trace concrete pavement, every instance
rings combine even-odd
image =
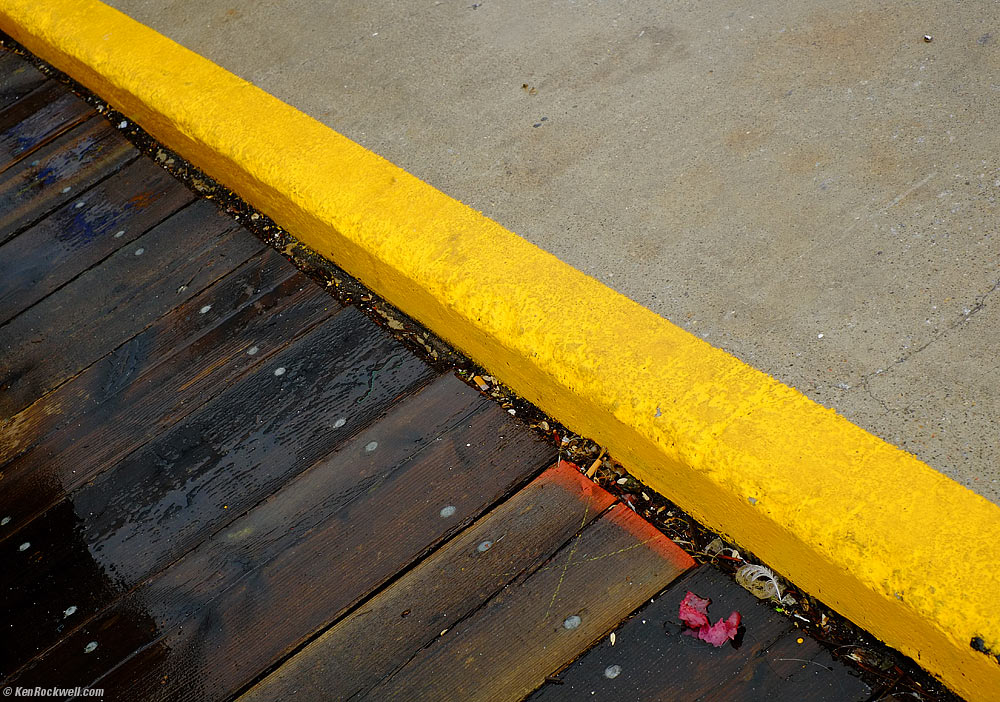
[[[749,8],[643,2],[310,2],[201,3],[113,0],[111,4],[313,116],[647,307],[839,412],[991,500],[1000,503],[1000,449],[995,422],[1000,414],[1000,265],[996,199],[1000,192],[1000,138],[993,121],[1000,103],[1000,11],[993,3],[876,5],[848,0],[814,6],[766,1]]]

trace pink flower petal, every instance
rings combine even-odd
[[[711,626],[702,626],[698,631],[698,638],[707,642],[716,647],[720,647],[730,640],[735,639],[741,620],[741,615],[735,611],[725,620],[721,619]]]
[[[707,608],[711,600],[700,598],[689,590],[680,604],[679,613],[680,619],[688,626],[695,629],[709,625],[709,620],[707,614]]]

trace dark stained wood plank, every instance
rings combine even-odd
[[[58,209],[39,223],[0,247],[0,325],[129,242],[193,200],[193,193],[149,159],[139,159]]]
[[[50,80],[0,113],[0,173],[20,160],[28,157],[40,147],[66,131],[95,115],[95,111],[80,98],[70,92],[68,88]]]
[[[0,539],[16,538],[19,529],[73,490],[113,466],[170,427],[179,422],[341,308],[333,299],[274,252],[270,251],[248,263],[181,308],[162,318],[140,336],[155,334],[189,316],[204,318],[216,310],[215,325],[165,359],[150,355],[150,340],[132,340],[26,410],[6,428],[16,441],[43,428],[29,423],[35,416],[60,427],[2,468],[5,475],[0,497],[0,515],[8,519],[7,533],[0,531]],[[231,306],[237,311],[222,314]]]
[[[616,630],[616,642],[613,647],[607,638],[558,675],[561,684],[547,683],[529,698],[534,702],[587,699],[619,702],[699,700],[744,672],[747,662],[760,656],[777,640],[793,631],[789,622],[740,587],[728,576],[708,566],[701,566],[678,581]],[[741,612],[743,629],[738,647],[731,644],[718,648],[684,634],[678,615],[680,603],[688,590],[712,600],[707,612],[713,622],[735,610]],[[611,666],[618,666],[617,674],[610,678],[606,673]],[[744,699],[739,695],[727,699]]]
[[[872,697],[871,689],[832,656],[814,639],[794,631],[787,634],[749,661],[728,681],[700,699],[704,702],[729,702],[734,699],[743,702],[798,702],[805,700],[812,702],[864,702]]]
[[[280,255],[268,248],[205,290],[189,299],[69,381],[4,422],[0,422],[0,467],[9,479],[12,474],[9,467],[14,458],[37,448],[43,451],[36,460],[47,460],[59,452],[55,447],[45,450],[39,444],[50,436],[60,445],[57,437],[64,431],[72,431],[72,425],[94,407],[124,391],[130,383],[139,381],[147,372],[170,359],[217,326],[295,273]],[[257,345],[265,349],[266,343]]]
[[[77,199],[81,192],[139,156],[137,150],[110,125],[100,118],[92,118],[38,149],[31,157],[19,161],[0,175],[0,243],[5,242],[61,205]]]
[[[504,701],[521,699],[542,683],[547,675],[588,648],[620,620],[694,564],[690,558],[661,533],[625,506],[619,504],[560,550],[547,565],[501,593],[419,653],[375,689],[357,699],[384,700],[414,700],[419,699]]]
[[[24,685],[57,672],[66,679],[94,681],[103,671],[112,671],[99,685],[108,689],[112,699],[224,699],[253,680],[256,675],[449,535],[458,531],[553,458],[553,449],[534,438],[499,408],[449,375],[399,405],[383,420],[365,429],[346,445],[317,464],[106,613],[83,625],[43,658],[13,678]],[[79,656],[79,649],[97,640],[93,656]]]
[[[582,528],[601,515],[615,499],[564,462],[546,472],[414,568],[380,594],[343,619],[242,698],[240,702],[289,699],[297,695],[306,699],[344,700],[366,692],[393,671],[403,666],[412,656],[504,588],[519,575],[537,568]]]
[[[1,553],[17,554],[18,567],[0,572],[0,598],[12,613],[5,619],[0,660],[16,663],[16,656],[33,655],[31,632],[41,630],[42,611],[54,616],[73,602],[83,616],[108,606],[119,596],[181,556],[349,438],[353,432],[373,421],[398,397],[414,390],[433,378],[433,371],[354,308],[348,308],[320,325],[162,435],[23,528],[15,539],[4,541]],[[102,574],[97,578],[83,577],[88,572]],[[52,642],[38,642],[36,650]]]
[[[263,244],[215,209],[211,202],[199,201],[185,208],[59,290],[0,328],[0,418],[7,419],[133,336],[162,316],[264,249]]]
[[[12,53],[4,51],[0,55],[0,110],[4,110],[40,86],[48,79],[26,60]]]

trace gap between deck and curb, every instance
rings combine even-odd
[[[969,700],[987,700],[1000,688],[1000,599],[995,583],[1000,554],[1000,508],[898,449],[579,272],[481,215],[251,84],[96,0],[0,0],[0,30],[101,96],[174,151],[232,189],[295,236],[477,361],[511,388],[572,429],[606,446],[635,476],[759,557],[804,589],[915,660]]]

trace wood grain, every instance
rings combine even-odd
[[[0,110],[4,110],[9,107],[44,83],[48,79],[26,60],[10,52],[2,51],[0,55]]]
[[[30,156],[41,146],[96,114],[92,108],[62,85],[50,80],[0,112],[0,173],[19,161]]]
[[[382,700],[520,700],[544,681],[545,677],[591,645],[619,621],[693,565],[690,558],[624,505],[618,505],[565,546],[544,566],[490,600],[484,606],[443,635],[361,699]]]
[[[19,160],[0,175],[0,243],[5,242],[65,203],[76,200],[83,191],[139,156],[135,148],[102,119],[96,117],[88,120],[41,147],[28,158]]]
[[[790,622],[741,588],[728,576],[709,566],[701,566],[678,581],[615,630],[616,641],[613,646],[607,637],[558,675],[558,683],[548,682],[530,697],[531,702],[551,702],[586,699],[620,702],[639,700],[680,702],[690,700],[749,700],[754,686],[752,675],[764,675],[751,661],[767,662],[769,648],[795,634]],[[726,617],[733,611],[741,612],[743,629],[737,641],[740,645],[727,644],[719,648],[684,634],[678,615],[680,602],[689,590],[699,596],[711,599],[708,611],[711,622]],[[617,674],[610,678],[606,673],[613,666],[618,666]],[[813,699],[807,695],[795,699]]]
[[[178,306],[262,250],[264,245],[217,211],[212,204],[201,200],[171,217],[104,261],[0,328],[0,419],[7,419],[126,341],[164,314]]]
[[[447,536],[456,532],[551,459],[551,448],[518,430],[510,416],[449,375],[396,407],[384,420],[373,425],[137,591],[113,611],[84,626],[16,679],[25,684],[58,671],[71,679],[90,680],[103,669],[111,674],[98,685],[114,691],[115,699],[223,699],[252,681],[254,677]],[[154,626],[138,638],[118,639],[119,624],[137,611],[150,618]],[[103,657],[79,657],[78,648],[98,636]],[[442,518],[441,506],[453,504],[456,513]]]
[[[172,357],[281,282],[295,273],[284,259],[271,249],[266,249],[208,288],[184,302],[54,391],[44,396],[11,418],[0,423],[0,466],[10,478],[10,463],[21,454],[31,450],[48,435],[57,436],[91,409],[123,391],[128,385],[159,364],[169,362]],[[42,461],[47,454],[43,453],[37,460]]]
[[[383,592],[347,616],[241,698],[242,702],[289,699],[296,695],[312,699],[345,700],[367,692],[383,678],[405,665],[415,654],[499,592],[521,574],[534,570],[579,531],[601,515],[615,499],[564,462],[548,471],[411,570]]]
[[[69,496],[70,509],[58,506],[22,528],[14,542],[3,541],[3,551],[15,554],[18,567],[0,572],[0,588],[4,602],[17,612],[33,610],[30,617],[11,616],[6,633],[37,627],[39,609],[57,613],[66,598],[87,603],[80,613],[106,607],[113,599],[172,562],[341,443],[349,432],[331,430],[337,419],[344,418],[351,427],[363,426],[375,418],[397,397],[418,387],[434,376],[430,369],[351,307],[321,325],[145,447]],[[64,564],[90,558],[110,586],[108,596]],[[15,638],[13,648],[34,655],[24,644],[26,633]],[[66,523],[70,512],[78,517],[76,525]],[[379,369],[383,372],[370,384],[371,372]],[[44,601],[39,596],[38,583],[44,583]],[[31,547],[20,551],[20,543],[29,543]]]
[[[58,209],[40,222],[0,247],[0,325],[138,237],[193,200],[193,194],[150,160],[139,159]]]
[[[0,495],[0,513],[9,518],[7,533],[0,533],[0,539],[16,538],[21,528],[70,492],[115,465],[172,426],[180,422],[341,308],[338,304],[273,251],[252,260],[183,307],[161,318],[142,334],[147,336],[180,325],[179,316],[205,317],[217,309],[216,324],[164,359],[149,354],[150,340],[130,341],[18,415],[9,432],[19,439],[42,430],[46,422],[60,424],[3,469],[5,476]],[[235,304],[238,309],[227,315],[222,313]],[[30,421],[39,416],[41,426]]]
[[[796,631],[791,631],[749,660],[734,676],[701,699],[705,702],[728,702],[733,699],[748,702],[799,702],[804,699],[813,702],[865,702],[871,698],[872,690],[841,663],[837,661],[815,640]]]

